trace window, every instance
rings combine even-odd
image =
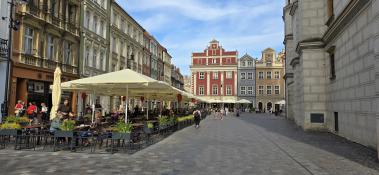
[[[24,44],[24,53],[26,54],[30,54],[31,56],[33,49],[33,41],[34,33],[33,29],[29,28],[30,27],[25,27]]]
[[[100,21],[99,31],[99,35],[103,37],[104,37],[104,21]]]
[[[117,26],[116,23],[117,25],[117,13],[115,12],[113,12],[113,24]]]
[[[219,76],[218,72],[213,72],[213,79],[216,80],[218,79],[218,74]]]
[[[47,38],[47,51],[46,55],[47,59],[53,60],[54,58],[54,38],[50,35],[48,35]]]
[[[124,43],[125,42],[121,41],[120,46],[120,52],[119,52],[121,56],[124,56],[124,52],[123,51],[124,47]]]
[[[218,95],[218,86],[217,85],[213,85],[212,88],[212,94],[214,95]]]
[[[226,86],[226,95],[232,95],[232,90],[230,85]]]
[[[97,16],[94,16],[93,19],[93,32],[97,33],[97,27],[98,25]]]
[[[121,28],[120,29],[125,33],[126,33],[125,22],[125,21],[123,18],[121,21]]]
[[[257,92],[261,95],[264,94],[264,86],[259,86],[258,89],[259,92]]]
[[[86,54],[85,57],[85,64],[86,66],[90,66],[89,61],[90,49],[87,45],[85,53]]]
[[[216,54],[216,50],[212,50],[212,55],[215,56]]]
[[[212,64],[217,64],[217,59],[216,58],[212,58]]]
[[[248,95],[252,95],[253,93],[253,87],[252,86],[248,86],[247,89],[247,93]]]
[[[329,53],[330,61],[330,79],[333,80],[336,78],[335,63],[335,58],[334,51],[333,51]]]
[[[246,66],[246,62],[244,61],[242,61],[242,67],[245,67]]]
[[[275,77],[275,79],[279,79],[280,78],[280,74],[279,71],[275,71],[274,75]]]
[[[270,95],[272,94],[272,86],[267,86],[267,94]]]
[[[117,42],[116,37],[113,36],[113,40],[112,38],[113,44],[113,52],[117,53]]]
[[[276,95],[280,94],[280,86],[275,86],[274,89],[275,90],[275,94],[278,94]]]
[[[72,44],[70,42],[66,41],[64,43],[64,64],[70,65],[71,64],[72,56]]]
[[[104,70],[104,51],[101,51],[100,54],[100,63],[99,68],[100,70]]]
[[[272,77],[272,72],[267,72],[266,77],[267,75],[267,79],[271,79]]]
[[[232,79],[232,72],[228,71],[227,73],[226,71],[226,79]]]
[[[249,67],[252,67],[252,61],[249,61],[248,64]]]
[[[246,87],[245,86],[241,86],[240,89],[240,93],[241,95],[245,95],[246,93]]]
[[[95,49],[93,49],[93,54],[92,67],[94,67],[95,69],[97,62],[97,50]]]
[[[250,72],[248,74],[248,79],[251,80],[253,79],[253,74],[254,73]]]
[[[246,73],[241,73],[241,79],[246,79]]]
[[[51,9],[51,13],[54,17],[58,17],[58,5],[56,1],[57,0],[52,0],[51,3],[51,7],[50,11]]]
[[[200,72],[199,75],[199,79],[204,79],[204,72]]]
[[[264,77],[264,73],[263,72],[259,72],[259,79],[263,79]]]
[[[204,86],[199,86],[199,95],[204,95]]]
[[[86,21],[85,25],[87,29],[90,29],[90,12],[88,11],[86,11]]]

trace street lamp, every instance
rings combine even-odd
[[[1,105],[1,109],[2,117],[4,117],[8,115],[8,109],[7,111],[8,105],[9,92],[10,80],[10,66],[12,51],[12,34],[13,30],[17,31],[18,30],[20,25],[20,21],[18,20],[14,20],[13,17],[13,10],[14,6],[19,5],[23,5],[29,3],[29,0],[10,0],[12,1],[8,2],[10,4],[9,23],[9,28],[8,47],[8,51],[6,60],[5,60],[7,65],[6,70],[5,90],[4,97],[4,101]],[[2,20],[5,20],[9,17],[2,17]],[[2,120],[1,119],[3,118],[0,118],[0,124]]]

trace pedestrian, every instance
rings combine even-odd
[[[194,117],[195,125],[196,128],[199,128],[199,126],[201,119],[201,114],[200,110],[196,109],[193,113]]]
[[[24,107],[23,102],[20,100],[18,100],[17,105],[16,103],[14,110],[15,108],[15,113],[16,117],[21,117],[23,115]]]
[[[37,105],[36,107],[35,102],[29,102],[29,105],[26,111],[29,119],[32,121],[33,121],[36,116],[37,112]]]
[[[239,112],[240,113],[239,109],[236,109],[236,117],[239,117],[240,116]]]
[[[42,102],[41,105],[41,111],[40,112],[42,116],[42,120],[45,124],[46,123],[49,121],[48,114],[48,108],[44,102]]]
[[[225,111],[223,110],[225,109],[221,108],[220,113],[220,120],[223,120]]]

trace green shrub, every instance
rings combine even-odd
[[[12,123],[18,123],[19,121],[19,117],[13,116],[9,116],[5,118],[5,122]]]
[[[0,129],[21,129],[21,127],[18,123],[14,123],[6,122],[0,125]]]
[[[61,130],[64,131],[73,131],[75,127],[75,121],[73,120],[64,120],[60,127]]]
[[[154,126],[153,123],[149,122],[148,121],[147,126],[150,130],[151,129],[155,127]]]
[[[125,122],[121,120],[117,122],[115,128],[114,126],[114,131],[122,133],[130,133],[132,130],[132,124],[130,123],[125,123]]]

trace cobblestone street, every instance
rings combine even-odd
[[[279,117],[263,114],[242,114],[241,118],[227,117],[223,121],[215,119],[211,116],[201,123],[201,127],[197,129],[190,127],[173,134],[160,142],[132,155],[124,154],[97,154],[58,152],[53,153],[49,152],[0,150],[0,174],[137,174],[272,174],[287,174],[291,175],[306,174],[356,175],[371,174],[379,174],[379,165],[376,161],[376,152],[328,133],[305,133],[291,122]]]

